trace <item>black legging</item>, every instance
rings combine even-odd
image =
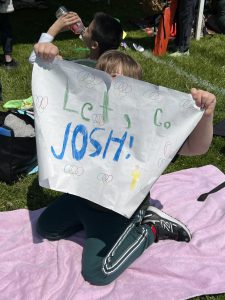
[[[47,207],[38,219],[37,228],[41,236],[50,240],[57,240],[68,237],[80,230],[84,229],[86,236],[83,250],[82,261],[82,274],[85,280],[94,285],[105,285],[110,283],[114,280],[154,242],[154,235],[149,226],[141,223],[149,203],[145,199],[129,220],[127,218],[115,212],[101,207],[77,196],[67,194],[63,194]],[[76,253],[73,254],[76,258]]]
[[[191,33],[193,22],[195,15],[195,10],[196,0],[178,0],[178,5],[176,15],[177,29],[176,40],[175,40],[177,47],[180,52],[184,52],[188,50],[189,48]]]
[[[2,46],[4,55],[11,55],[12,53],[12,29],[10,21],[10,17],[8,13],[4,13],[6,14],[0,14],[0,27]]]
[[[225,0],[217,0],[216,3],[216,20],[217,24],[219,27],[222,33],[225,33]]]

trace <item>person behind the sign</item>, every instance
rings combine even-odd
[[[212,0],[211,2],[212,14],[207,17],[206,23],[206,27],[212,30],[217,33],[221,33],[225,34],[225,0]]]
[[[3,65],[7,70],[14,69],[18,66],[18,64],[13,57],[12,53],[13,51],[13,38],[11,20],[11,14],[14,10],[13,1],[11,0],[4,0],[0,1],[0,28],[2,44],[3,52],[4,56]]]
[[[205,110],[203,117],[188,138],[179,151],[179,154],[189,156],[199,155],[203,154],[207,152],[212,140],[213,132],[213,119],[214,111],[216,103],[216,99],[214,95],[206,91],[194,89],[196,88],[191,88],[191,94],[196,103],[197,106]],[[123,75],[128,77],[132,77],[138,79],[142,79],[142,70],[140,65],[130,56],[124,53],[117,50],[112,50],[106,52],[100,56],[97,63],[96,68],[109,73],[113,77],[117,75]]]
[[[160,240],[168,239],[183,242],[189,242],[191,238],[191,234],[185,225],[156,208],[149,205],[148,194],[129,220],[127,218],[115,212],[80,197],[68,194],[63,194],[45,209],[39,218],[37,224],[37,229],[40,235],[49,240],[57,240],[68,237],[84,228],[86,235],[82,257],[82,274],[85,280],[94,285],[106,285],[110,283],[114,280],[152,244]],[[212,124],[213,116],[216,100],[213,94],[200,90],[192,89],[191,93],[197,105],[205,109],[203,117],[184,144],[179,153],[185,155],[193,155],[205,153],[209,148],[212,138]],[[117,51],[110,51],[101,56],[98,62],[97,67],[113,76],[118,75],[134,76],[135,73],[141,75],[140,70],[140,66],[131,58],[125,54]],[[134,68],[138,69],[134,72]]]
[[[123,32],[121,24],[117,20],[111,16],[102,12],[99,12],[95,14],[93,19],[89,25],[85,30],[82,36],[83,41],[86,46],[90,50],[90,54],[88,59],[83,59],[75,60],[75,62],[91,67],[95,67],[97,59],[99,58],[101,54],[108,50],[113,49],[117,49],[122,41],[122,36]],[[32,64],[35,60],[37,55],[44,60],[54,60],[55,57],[59,56],[59,51],[58,47],[51,43],[58,34],[63,31],[69,30],[70,26],[81,20],[79,16],[74,12],[70,12],[67,14],[63,15],[56,20],[50,27],[46,33],[42,33],[38,43],[34,45],[34,50],[30,56],[29,60]]]
[[[195,16],[195,12],[196,0],[178,0],[177,3],[177,7],[175,19],[176,23],[176,35],[175,39],[176,51],[171,54],[170,55],[174,57],[187,56],[189,56],[189,50],[190,46],[191,34],[193,23]]]
[[[139,63],[134,60],[130,55],[124,53],[117,50],[109,50],[102,54],[99,59],[96,65],[96,69],[98,69],[104,71],[109,74],[113,77],[115,77],[119,75],[130,77],[141,80],[142,78],[142,69]]]

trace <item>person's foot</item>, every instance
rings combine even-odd
[[[176,57],[189,56],[190,54],[188,49],[187,51],[183,52],[177,51],[173,53],[170,54],[171,57]]]
[[[189,242],[191,238],[191,234],[187,227],[182,223],[174,218],[173,218],[155,207],[151,206],[149,206],[147,210],[143,219],[142,223],[145,224],[153,225],[156,231],[156,241],[161,240],[165,240],[167,239],[179,241]]]
[[[7,69],[14,69],[18,67],[18,63],[13,59],[12,60],[8,62],[6,61],[3,62],[3,66]]]

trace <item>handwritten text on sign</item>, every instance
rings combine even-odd
[[[96,127],[89,133],[85,125],[79,124],[74,128],[71,139],[69,136],[71,131],[72,122],[67,124],[62,142],[62,148],[61,152],[57,154],[53,146],[51,146],[51,151],[53,155],[56,159],[63,159],[65,153],[69,138],[70,138],[72,153],[73,158],[78,161],[83,159],[87,149],[88,143],[92,145],[95,150],[88,155],[93,158],[102,154],[102,158],[105,159],[111,142],[118,144],[118,148],[113,158],[114,161],[118,161],[124,145],[126,141],[128,133],[129,132],[125,131],[121,138],[113,136],[113,130],[111,130],[107,136],[105,145],[101,145],[101,143],[97,140],[98,134],[102,135],[106,133],[106,129]],[[109,106],[109,100],[108,93],[104,92],[103,104],[99,106],[103,108],[102,114],[103,124],[108,123],[109,119],[109,112],[113,110]],[[168,121],[163,123],[160,121],[162,117],[163,111],[161,108],[156,108],[154,116],[154,125],[159,127],[163,126],[168,130],[171,126],[171,122]],[[90,111],[94,110],[93,109],[93,105],[88,102],[83,104],[80,113],[82,119],[89,122],[91,118]],[[72,109],[67,106],[68,100],[68,84],[67,87],[64,98],[64,105],[62,109],[66,111],[73,112],[79,115],[79,111]],[[131,128],[131,122],[130,118],[128,114],[124,114],[124,117],[127,122],[127,129]],[[132,148],[134,141],[134,136],[129,136],[129,148]],[[82,140],[82,144],[78,150],[77,143],[77,137],[80,136]],[[131,156],[128,154],[124,157],[127,159]]]
[[[152,185],[164,170],[202,116],[202,112],[196,108],[190,95],[144,82],[120,76],[112,80],[109,74],[66,61],[55,61],[52,65],[35,64],[32,76],[32,91],[35,104],[35,120],[39,167],[39,182],[42,186],[82,197],[119,213],[129,218],[143,200]]]

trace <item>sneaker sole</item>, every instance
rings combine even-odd
[[[178,224],[179,225],[187,232],[190,239],[190,241],[192,237],[191,234],[190,230],[185,226],[185,225],[175,218],[174,218],[160,210],[154,207],[151,207],[147,209],[146,213],[146,217],[148,212],[153,212],[161,217],[170,221]]]

